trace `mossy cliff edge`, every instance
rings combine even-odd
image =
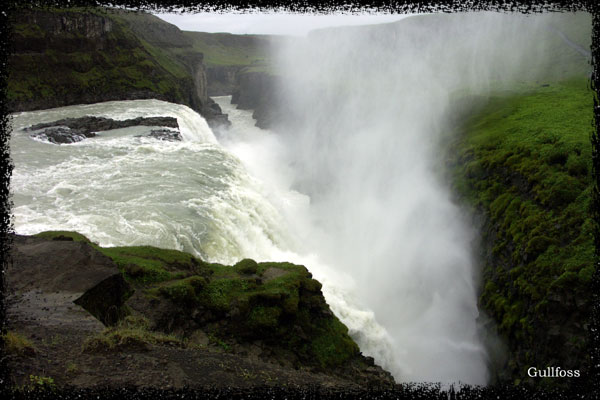
[[[529,367],[544,369],[548,367],[585,371],[588,367],[588,334],[592,297],[590,285],[594,269],[593,223],[590,210],[593,188],[590,137],[592,130],[593,97],[585,78],[541,82],[526,89],[492,97],[474,113],[460,122],[459,134],[450,146],[449,163],[453,171],[451,181],[463,204],[469,205],[479,220],[482,275],[479,307],[496,322],[494,329],[508,348],[506,362],[496,366],[496,379],[517,383],[527,381],[532,384],[557,385],[566,383],[559,379],[532,379],[526,374]]]
[[[178,28],[146,13],[103,8],[59,8],[20,9],[10,14],[13,31],[13,49],[10,64],[7,95],[10,112],[51,108],[69,105],[107,101],[154,98],[186,105],[199,112],[211,123],[225,123],[226,116],[222,115],[219,108],[208,96],[203,54],[194,50],[190,41]]]
[[[169,379],[179,382],[173,386],[252,386],[268,384],[292,384],[348,387],[361,386],[393,387],[394,381],[390,374],[375,365],[372,358],[362,356],[357,345],[349,336],[347,327],[332,313],[321,292],[321,286],[304,266],[287,263],[261,262],[245,259],[232,266],[205,262],[186,253],[147,246],[103,248],[76,232],[52,231],[30,236],[15,236],[13,250],[14,265],[7,272],[9,331],[31,344],[32,351],[12,352],[13,382],[19,385],[27,380],[27,374],[40,375],[38,369],[46,370],[58,385],[72,384],[85,387],[103,382],[109,386],[129,385],[163,387]],[[166,359],[175,366],[157,381],[144,377],[144,372],[153,367],[141,362],[128,368],[128,377],[125,383],[105,374],[99,365],[130,357],[139,358]],[[60,369],[69,362],[81,364],[79,373]],[[90,357],[101,364],[90,363]]]

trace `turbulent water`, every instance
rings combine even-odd
[[[234,263],[247,256],[261,261],[287,261],[305,264],[323,284],[324,295],[334,311],[348,326],[352,334],[362,345],[364,353],[383,360],[390,342],[384,329],[375,322],[373,313],[355,304],[352,278],[321,263],[317,255],[309,252],[294,233],[293,227],[307,217],[309,198],[290,189],[284,150],[273,133],[256,128],[250,112],[237,110],[229,104],[230,96],[216,99],[230,116],[233,127],[216,138],[204,119],[185,106],[154,100],[119,101],[14,114],[11,154],[15,166],[11,182],[15,231],[21,234],[33,234],[46,230],[76,230],[103,246],[150,245],[187,251],[212,262]],[[121,120],[143,116],[171,116],[177,118],[184,140],[180,142],[163,141],[143,136],[150,131],[149,127],[124,128],[99,133],[96,137],[72,144],[58,145],[33,139],[22,128],[38,123],[89,115]]]
[[[14,116],[11,153],[15,167],[11,183],[16,232],[28,234],[51,229],[77,230],[105,246],[146,244],[183,250],[214,261],[233,262],[245,256],[261,254],[259,249],[277,244],[282,248],[287,248],[287,234],[276,209],[262,196],[260,183],[247,173],[238,159],[220,146],[204,119],[187,107],[154,100],[136,100],[67,107],[43,111],[22,113]],[[142,136],[150,131],[148,127],[124,128],[99,133],[95,138],[68,145],[56,145],[31,139],[21,128],[37,123],[85,115],[101,116],[120,120],[144,116],[171,116],[177,118],[183,138],[181,142],[162,141]]]

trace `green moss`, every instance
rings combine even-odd
[[[249,274],[249,275],[257,273],[258,267],[258,265],[254,260],[250,259],[244,259],[234,265],[234,268],[239,272],[243,274]]]
[[[556,239],[545,236],[536,236],[531,239],[528,243],[525,251],[530,257],[534,259],[540,254],[544,252],[552,244],[558,244]]]
[[[184,342],[174,336],[148,330],[149,322],[145,317],[133,317],[129,316],[120,322],[117,326],[105,329],[102,333],[88,338],[84,342],[82,348],[83,352],[90,352],[117,351],[124,348],[148,349],[150,345],[162,345],[182,347]]]
[[[348,328],[336,319],[326,319],[318,322],[317,327],[318,335],[311,345],[311,350],[319,364],[324,368],[340,365],[357,354],[359,351],[357,344],[348,336]]]
[[[199,307],[218,315],[235,314],[228,331],[229,336],[244,341],[259,338],[271,343],[276,348],[284,348],[298,354],[305,362],[316,363],[323,367],[338,365],[358,353],[358,348],[348,335],[347,328],[332,315],[320,292],[321,285],[313,279],[305,267],[287,263],[256,263],[251,260],[244,260],[231,268],[217,264],[207,264],[213,271],[211,278],[205,285],[203,280],[200,288],[192,290],[188,284],[190,278],[161,285],[152,290],[153,294],[172,299],[178,299],[192,308]],[[266,280],[261,281],[254,278],[248,278],[249,272],[262,276],[270,268],[275,268],[284,272]],[[298,338],[297,328],[305,333],[306,339]],[[323,312],[330,313],[330,317],[322,317]]]
[[[248,316],[248,320],[247,324],[250,329],[257,330],[273,329],[277,327],[282,311],[281,307],[272,307],[259,306],[252,308]]]
[[[33,236],[45,239],[56,240],[67,240],[71,239],[73,241],[79,242],[83,242],[92,243],[89,239],[83,235],[76,232],[66,231],[46,231],[33,235]]]
[[[206,273],[205,263],[189,254],[174,250],[162,249],[150,246],[133,246],[131,247],[111,247],[109,248],[97,247],[98,250],[113,260],[116,264],[125,274],[126,278],[141,283],[154,283],[167,281],[184,277],[188,270],[188,274],[201,273]]]
[[[206,279],[200,276],[192,276],[187,278],[173,281],[148,290],[151,295],[157,296],[159,295],[169,299],[176,303],[184,305],[194,304],[197,300],[198,294],[206,287],[207,283]]]
[[[584,301],[590,297],[589,286],[594,264],[593,225],[589,211],[592,186],[590,137],[592,126],[593,97],[584,78],[552,83],[550,88],[530,88],[524,92],[514,92],[511,96],[494,97],[476,114],[469,117],[462,127],[462,133],[450,147],[454,188],[466,203],[488,218],[488,226],[493,228],[492,244],[493,263],[484,272],[484,285],[479,302],[498,322],[499,331],[515,346],[535,346],[538,340],[534,333],[545,329],[545,315],[552,312],[548,306],[565,292]],[[554,356],[548,352],[546,358],[531,360],[533,364],[547,362]],[[545,357],[542,350],[535,357]]]
[[[6,353],[19,355],[34,354],[35,352],[35,347],[31,341],[23,336],[17,332],[13,331],[8,331],[1,336],[3,344],[3,348]]]
[[[23,389],[45,392],[54,392],[57,388],[53,378],[44,376],[29,375],[29,382],[30,382],[28,386]]]

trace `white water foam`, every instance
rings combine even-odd
[[[111,102],[18,114],[14,116],[14,131],[11,143],[15,167],[11,185],[15,206],[13,210],[17,234],[32,234],[46,230],[76,230],[103,246],[134,245],[151,245],[188,251],[210,261],[231,264],[247,257],[262,261],[286,261],[305,265],[323,285],[323,292],[334,313],[345,323],[365,354],[375,357],[379,363],[388,364],[392,339],[376,321],[375,315],[356,302],[354,279],[327,266],[307,247],[290,226],[308,225],[310,198],[289,188],[291,181],[286,163],[286,151],[273,133],[256,128],[249,112],[233,109],[227,97],[218,100],[233,122],[232,129],[219,135],[223,148],[205,132],[188,135],[202,140],[167,142],[139,136],[146,128],[128,128],[99,133],[95,138],[68,145],[56,145],[34,141],[21,129],[35,123],[48,122],[63,118],[90,115],[119,119],[154,116],[172,116],[192,127],[205,127],[201,117],[189,114],[187,107],[155,101]]]

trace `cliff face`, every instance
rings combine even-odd
[[[269,72],[263,71],[254,71],[251,69],[246,69],[239,72],[237,76],[237,84],[232,96],[232,104],[237,104],[238,109],[250,110],[254,110],[253,117],[257,121],[256,126],[265,129],[272,128],[279,121],[282,114],[278,94],[278,81],[280,77]]]
[[[238,72],[244,67],[238,66],[216,66],[210,67],[210,66],[206,69],[208,85],[207,84],[208,95],[213,96],[224,96],[233,94],[237,86],[237,78]]]
[[[10,64],[8,91],[9,108],[13,112],[49,108],[68,105],[116,100],[153,98],[187,105],[198,111],[210,121],[221,120],[220,111],[207,96],[206,75],[202,61],[202,55],[195,52],[178,29],[148,14],[90,8],[86,9],[52,10],[23,10],[11,16],[14,29],[14,46]]]
[[[559,367],[564,370],[579,370],[583,378],[589,366],[589,326],[592,303],[591,281],[594,270],[593,222],[589,214],[592,186],[591,154],[588,122],[592,117],[593,98],[584,77],[577,80],[541,84],[538,88],[506,98],[492,99],[487,105],[479,104],[480,109],[462,123],[461,133],[451,146],[449,156],[454,174],[452,180],[462,202],[470,206],[478,217],[480,228],[480,258],[482,282],[478,307],[495,321],[487,325],[508,348],[507,355],[495,367],[495,379],[507,382],[554,386],[569,384],[565,379],[530,379],[527,374],[527,368]]]
[[[291,39],[285,36],[263,35],[237,35],[222,33],[183,32],[186,38],[190,40],[194,49],[204,54],[204,62],[206,66],[207,86],[207,95],[212,96],[233,95],[232,102],[242,109],[250,109],[255,111],[254,116],[257,121],[257,126],[264,128],[272,127],[273,123],[276,119],[276,87],[277,75],[273,66],[273,53],[277,46]]]

